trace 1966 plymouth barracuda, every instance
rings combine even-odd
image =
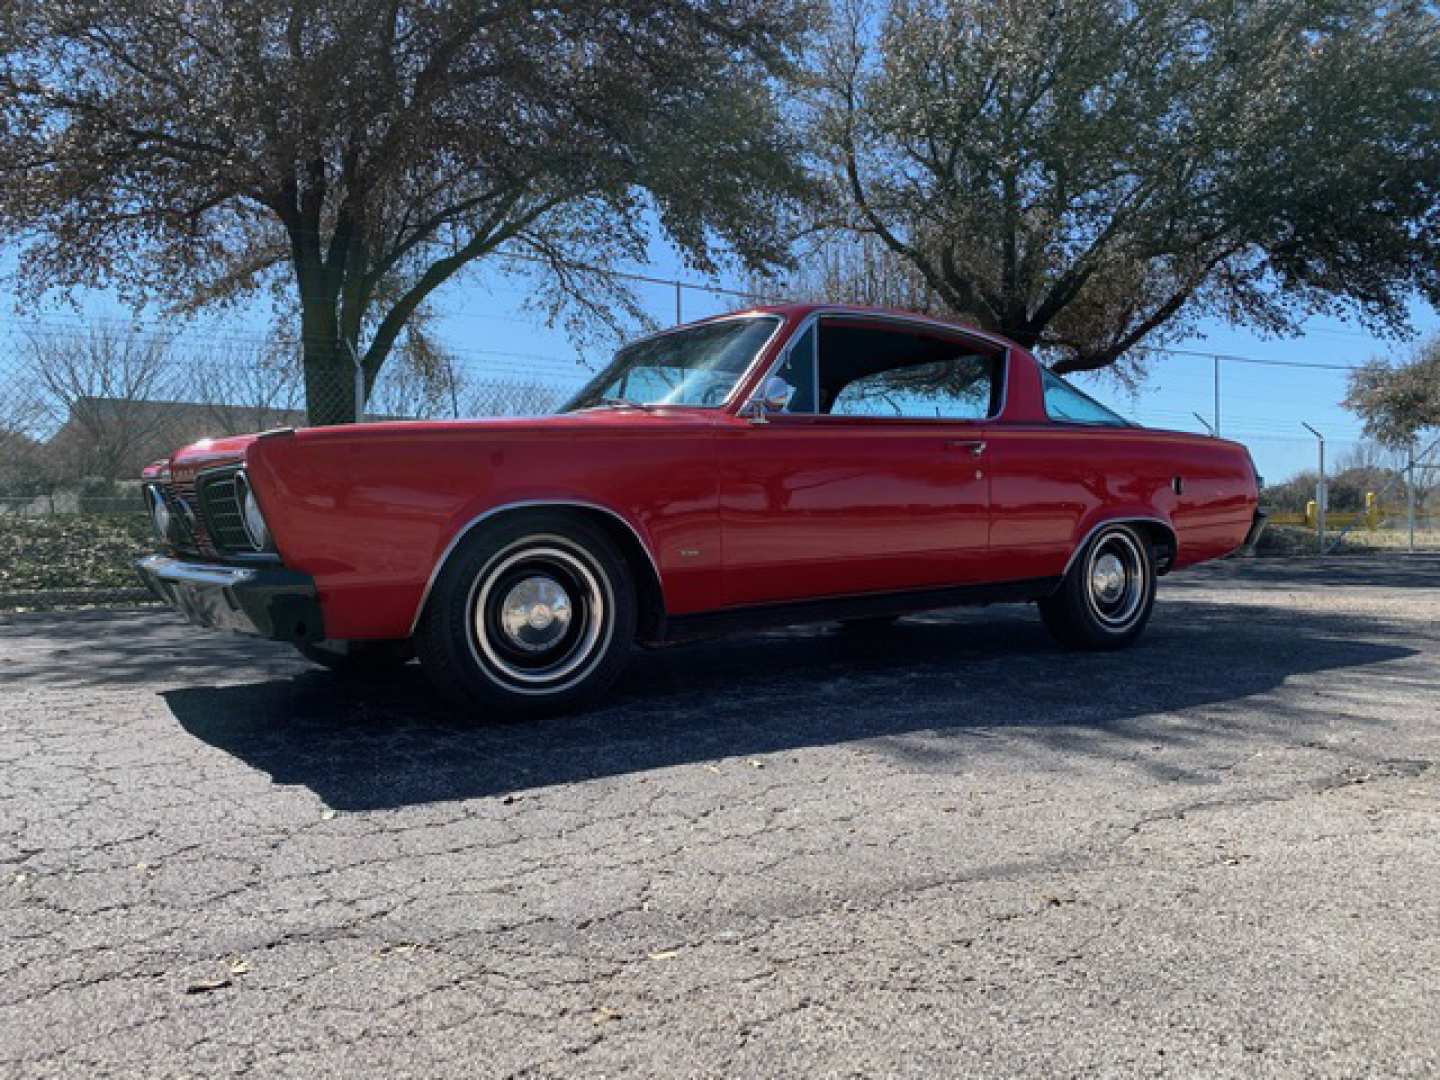
[[[797,305],[750,310],[681,327],[628,345],[556,415],[539,418],[385,423],[272,432],[200,442],[147,469],[146,497],[166,551],[138,563],[147,585],[196,623],[291,641],[308,657],[333,669],[372,672],[416,658],[440,690],[479,709],[559,710],[595,698],[615,679],[634,647],[758,626],[829,620],[879,624],[907,612],[966,604],[1036,602],[1045,625],[1064,646],[1104,650],[1134,642],[1149,620],[1159,575],[1234,551],[1260,523],[1256,472],[1245,448],[1227,440],[1139,428],[1089,399],[1007,340],[927,318],[862,309]]]

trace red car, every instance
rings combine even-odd
[[[1117,416],[1045,369],[1026,350],[995,336],[917,316],[853,308],[790,306],[745,311],[680,327],[630,344],[556,415],[530,419],[382,423],[266,433],[197,443],[147,470],[146,500],[169,552],[138,563],[147,585],[196,623],[289,641],[321,665],[370,672],[417,657],[430,678],[450,696],[484,707],[556,710],[593,698],[614,681],[635,645],[661,643],[748,627],[830,620],[882,623],[908,612],[967,604],[1036,601],[1046,626],[1068,647],[1110,648],[1134,642],[1148,622],[1159,575],[1234,551],[1260,526],[1256,472],[1245,447],[1221,439],[1143,429]]]

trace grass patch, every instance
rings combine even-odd
[[[1407,529],[1371,529],[1358,528],[1347,533],[1340,544],[1335,544],[1339,529],[1327,530],[1326,545],[1328,554],[1392,552],[1402,551],[1408,546],[1409,536]],[[1270,524],[1266,527],[1256,548],[1256,553],[1263,556],[1311,555],[1318,553],[1316,530],[1302,526]],[[1428,529],[1417,529],[1415,536],[1416,549],[1428,551],[1440,550],[1440,530]]]
[[[158,548],[147,517],[138,513],[113,513],[34,516],[0,515],[0,594],[58,589],[90,589],[135,588],[141,586],[132,564],[136,559]]]

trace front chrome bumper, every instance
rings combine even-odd
[[[279,567],[248,567],[193,562],[154,554],[138,561],[135,569],[150,590],[194,624],[208,628],[225,629],[286,641],[317,641],[324,638],[323,619],[312,577]]]

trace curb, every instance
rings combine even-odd
[[[0,592],[0,610],[42,607],[46,608],[103,605],[131,604],[147,602],[158,603],[154,595],[147,588],[130,588],[90,589],[59,589],[16,592]]]

